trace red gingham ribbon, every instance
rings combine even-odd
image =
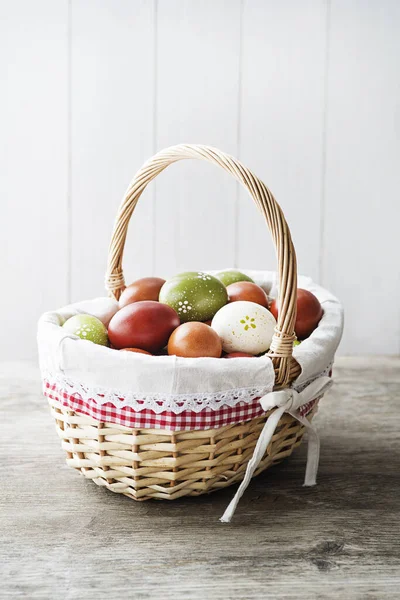
[[[262,416],[264,411],[258,401],[258,396],[249,402],[241,401],[233,407],[227,406],[222,406],[216,410],[206,408],[198,413],[188,410],[178,414],[168,411],[158,414],[148,408],[141,411],[136,411],[127,406],[119,408],[109,402],[105,404],[99,404],[93,399],[85,400],[77,393],[71,394],[48,380],[43,381],[43,391],[45,396],[58,402],[77,413],[86,415],[100,422],[108,422],[134,429],[162,429],[171,431],[204,430],[217,428],[246,421]],[[300,413],[303,417],[308,414],[318,399],[314,399],[300,408]]]

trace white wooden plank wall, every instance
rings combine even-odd
[[[400,198],[400,3],[395,0],[367,2],[360,0],[332,2],[330,17],[330,36],[326,133],[325,217],[322,244],[322,260],[321,283],[335,291],[344,300],[346,311],[346,326],[342,351],[392,354],[399,352],[400,330]]]
[[[36,355],[36,325],[39,314],[50,307],[57,307],[68,299],[68,80],[68,0],[55,2],[51,0],[15,0],[11,2],[0,1],[0,277],[0,314],[1,332],[0,359],[29,358]]]
[[[158,2],[157,58],[156,139],[158,149],[181,142],[202,143],[222,148],[233,155],[238,153],[237,138],[240,48],[240,0],[205,0],[201,2],[171,0]],[[199,161],[186,161],[174,165],[157,179],[155,240],[156,256],[156,272],[161,276],[179,271],[224,267],[233,263],[235,252],[235,206],[237,193],[236,182],[221,170]]]
[[[319,260],[323,142],[324,92],[327,4],[313,0],[287,0],[283,2],[268,0],[257,2],[245,0],[243,16],[240,139],[240,159],[252,168],[270,188],[283,209],[290,226],[298,255],[299,271],[319,280]],[[240,198],[238,232],[238,260],[240,264],[252,265],[256,268],[275,268],[275,253],[266,231],[266,226],[253,206],[249,206],[247,195],[243,193]]]
[[[124,191],[135,172],[147,158],[154,153],[154,52],[155,46],[154,31],[155,15],[153,2],[146,0],[72,0],[70,20],[71,26],[71,223],[72,228],[71,247],[71,296],[73,301],[104,294],[104,276],[109,240],[116,212]],[[153,270],[153,200],[151,196],[145,203],[140,203],[131,227],[126,250],[126,271],[139,276],[145,275]]]
[[[283,0],[36,0],[0,0],[0,227],[2,343],[0,358],[32,358],[36,355],[35,330],[39,313],[73,301],[102,294],[107,248],[117,207],[128,182],[142,163],[158,149],[180,142],[212,144],[238,157],[266,182],[284,209],[297,247],[299,268],[336,293],[346,306],[346,331],[340,353],[400,353],[399,201],[400,175],[400,83],[398,67],[400,52],[400,6],[397,0]],[[182,270],[234,266],[275,269],[274,251],[266,229],[250,198],[224,173],[207,164],[186,161],[170,167],[145,191],[131,222],[125,256],[126,280],[153,273],[164,277]]]

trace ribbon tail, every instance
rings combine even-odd
[[[228,523],[230,522],[234,514],[240,499],[245,491],[270,442],[281,417],[287,408],[285,404],[284,406],[277,408],[268,418],[264,426],[256,444],[253,455],[247,465],[245,475],[235,495],[220,519],[221,522]]]
[[[315,428],[307,418],[300,415],[296,412],[290,412],[290,414],[306,427],[308,432],[308,441],[307,460],[305,478],[303,486],[312,486],[316,485],[316,481],[319,463],[320,447],[320,442],[318,434]]]

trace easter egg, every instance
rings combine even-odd
[[[275,319],[268,309],[255,303],[247,301],[236,301],[228,304],[220,309],[213,319],[211,326],[221,338],[223,349],[226,353],[237,352],[245,352],[254,355],[259,354],[266,351],[270,346],[276,323]]]
[[[87,340],[99,345],[108,346],[108,338],[106,326],[96,317],[88,314],[78,314],[65,321],[63,328],[69,332],[79,337],[84,340]]]
[[[245,281],[243,282],[236,282],[231,284],[227,286],[227,290],[230,302],[239,301],[241,300],[246,301],[254,302],[268,308],[268,304],[269,304],[267,295],[263,289],[259,286],[253,283]]]
[[[297,313],[295,325],[295,333],[299,339],[304,339],[310,336],[317,326],[323,314],[322,306],[316,296],[307,290],[298,288],[297,293]],[[270,307],[270,310],[277,320],[279,310],[277,300],[273,300]]]
[[[214,275],[226,286],[228,286],[233,283],[246,281],[254,283],[253,279],[241,272],[237,270],[226,270],[220,271]]]
[[[229,301],[226,289],[220,280],[204,272],[185,272],[167,280],[161,289],[159,297],[159,301],[172,307],[178,314],[181,322],[196,321],[206,321],[213,318],[216,312]]]
[[[186,322],[173,331],[168,342],[168,354],[184,357],[209,357],[220,358],[222,350],[221,340],[216,332],[209,326],[204,323],[198,322]]]
[[[157,277],[146,277],[137,280],[124,289],[119,300],[119,306],[121,308],[133,302],[149,300],[154,301],[158,301],[159,297],[159,293],[161,288],[165,282],[165,280]]]
[[[128,352],[139,353],[149,355],[151,355],[151,353],[145,350],[137,348],[124,348],[120,349],[120,352]]]
[[[110,321],[108,332],[109,338],[112,344],[116,349],[129,348],[138,348],[147,351],[151,353],[155,353],[166,345],[172,332],[180,323],[177,313],[170,307],[155,301],[139,301],[128,305],[120,309]]]
[[[227,354],[223,357],[229,359],[231,358],[248,357],[254,358],[254,355],[244,352],[232,352]]]

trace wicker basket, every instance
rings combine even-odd
[[[112,423],[98,421],[69,409],[55,399],[49,399],[51,409],[67,458],[67,463],[97,484],[137,500],[145,500],[153,498],[172,500],[186,495],[195,496],[223,488],[243,479],[247,464],[253,453],[258,438],[271,412],[246,422],[210,430],[170,431],[155,429],[132,429]],[[118,300],[125,285],[122,269],[122,257],[130,218],[143,191],[152,180],[169,165],[182,159],[193,158],[205,160],[223,168],[245,187],[254,200],[269,227],[277,251],[281,309],[270,352],[275,372],[276,389],[287,388],[300,373],[300,367],[292,356],[296,310],[297,271],[295,254],[289,229],[281,210],[271,193],[261,181],[238,161],[215,149],[203,146],[179,145],[160,152],[144,165],[131,182],[120,207],[110,245],[106,283],[110,294]],[[304,425],[286,412],[281,418],[264,455],[255,471],[255,475],[290,455],[300,443],[304,432]],[[316,411],[317,401],[306,418],[311,419]]]

